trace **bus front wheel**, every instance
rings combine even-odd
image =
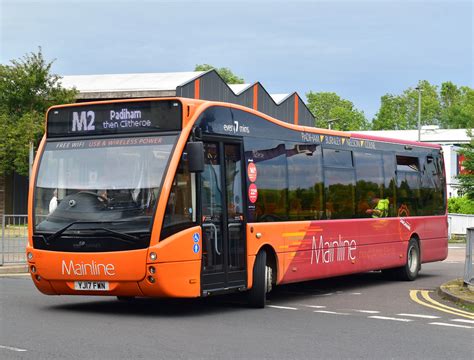
[[[254,266],[253,271],[253,284],[251,288],[248,293],[248,301],[250,306],[254,308],[264,308],[266,300],[266,294],[271,291],[272,285],[272,268],[269,266],[267,266],[267,255],[265,251],[260,251],[257,255]]]

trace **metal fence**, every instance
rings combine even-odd
[[[28,219],[27,215],[3,215],[2,220],[2,236],[0,246],[0,265],[20,263],[26,263],[25,249],[27,244],[28,235],[27,224]]]
[[[472,227],[467,229],[466,244],[466,254],[464,274],[464,284],[474,285],[474,273],[473,269],[474,253],[474,227]]]

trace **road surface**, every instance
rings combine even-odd
[[[140,299],[132,303],[118,302],[115,298],[56,296],[44,296],[35,289],[29,277],[0,276],[0,359],[270,359],[472,359],[474,352],[474,314],[453,308],[451,303],[440,301],[434,292],[441,283],[462,276],[464,258],[461,249],[450,249],[450,257],[443,263],[424,264],[419,278],[414,282],[387,281],[377,272],[278,287],[270,294],[267,308],[260,310],[247,308],[241,296],[226,296],[193,300],[158,300]]]

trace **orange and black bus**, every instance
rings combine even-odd
[[[31,276],[37,288],[45,294],[92,295],[117,296],[120,300],[135,297],[197,297],[232,292],[248,291],[250,305],[264,307],[266,295],[274,285],[376,270],[407,280],[415,280],[422,263],[444,260],[447,255],[447,226],[444,166],[440,145],[388,139],[288,124],[248,108],[232,104],[175,97],[83,103],[51,107],[47,114],[46,133],[40,144],[33,168],[29,196],[29,241],[26,252]]]

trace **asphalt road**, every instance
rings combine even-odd
[[[264,310],[248,309],[242,296],[227,296],[194,300],[158,300],[140,299],[132,303],[121,303],[112,298],[90,297],[44,296],[35,289],[29,277],[0,277],[0,359],[7,359],[204,359],[354,359],[358,358],[377,359],[473,359],[474,353],[474,314],[451,313],[441,306],[428,307],[426,299],[417,303],[410,296],[410,290],[434,290],[443,282],[463,275],[463,255],[454,256],[458,250],[453,248],[447,262],[424,265],[419,278],[414,282],[387,281],[378,272],[278,287],[270,295],[268,305]],[[428,293],[433,300],[440,301],[434,293]],[[441,302],[450,307],[451,303]],[[420,292],[417,298],[422,299]]]

